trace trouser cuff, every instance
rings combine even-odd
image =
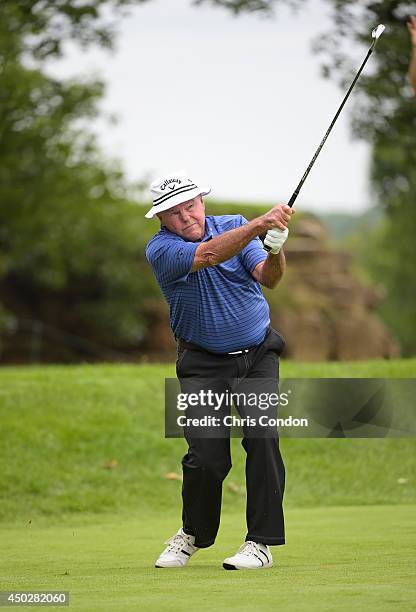
[[[248,534],[245,539],[245,541],[253,541],[257,543],[261,543],[273,546],[282,545],[286,544],[285,543],[285,539],[284,537],[280,537],[276,538],[277,537],[257,536]]]

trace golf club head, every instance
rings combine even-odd
[[[385,27],[383,24],[379,24],[376,28],[373,29],[372,34],[372,38],[376,40],[381,36],[385,29]]]

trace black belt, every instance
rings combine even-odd
[[[248,348],[236,351],[225,353],[217,353],[208,350],[198,345],[191,343],[187,342],[180,338],[176,338],[178,345],[178,349],[186,349],[198,351],[218,356],[231,356],[245,354],[257,348],[262,343],[267,336],[270,329],[269,327],[266,332],[265,337],[262,342],[258,344]]]

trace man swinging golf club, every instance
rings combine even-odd
[[[295,201],[385,27],[381,24],[372,30],[372,44],[322,140],[287,205],[278,205],[265,214],[248,222],[240,215],[206,216],[202,196],[209,194],[210,189],[200,188],[183,173],[175,173],[154,181],[150,187],[154,205],[145,217],[159,216],[161,229],[147,246],[146,254],[170,308],[171,327],[178,342],[176,370],[182,389],[193,389],[207,379],[210,387],[221,388],[225,381],[247,381],[257,390],[273,390],[278,384],[278,360],[283,347],[283,339],[270,325],[268,305],[260,289],[260,284],[272,289],[278,284],[284,272],[285,260],[282,247],[288,236],[287,227]],[[208,437],[197,435],[192,427],[184,427],[184,434],[189,446],[188,451],[182,460],[183,474],[183,499],[182,526],[156,561],[156,567],[178,567],[186,565],[194,553],[213,544],[219,528],[222,484],[231,467],[229,438],[225,436]],[[268,430],[265,435],[250,436],[246,425],[242,442],[246,452],[247,524],[248,531],[244,543],[235,555],[224,560],[224,569],[255,569],[271,567],[273,560],[268,546],[284,544],[284,525],[282,504],[285,480],[285,472],[276,431]],[[264,247],[270,253],[265,253],[258,236],[266,232]],[[202,404],[190,413],[202,415],[205,409]],[[236,407],[240,414],[247,414],[238,402]],[[414,25],[413,19],[408,26],[411,33]]]
[[[279,358],[284,346],[283,338],[270,326],[269,307],[259,285],[274,288],[279,282],[285,270],[285,259],[282,247],[288,236],[287,226],[294,211],[287,205],[281,204],[249,222],[241,215],[206,216],[202,197],[210,193],[210,189],[198,187],[184,172],[175,172],[154,181],[150,187],[153,205],[145,217],[159,217],[161,228],[147,245],[146,255],[170,309],[170,324],[178,344],[176,372],[182,384],[189,386],[202,379],[208,380],[215,390],[224,390],[225,381],[248,381],[256,391],[277,391]],[[158,568],[184,567],[198,550],[213,545],[219,528],[222,491],[222,484],[231,467],[229,436],[203,437],[190,427],[183,427],[189,450],[182,459],[183,477],[182,496],[183,500],[182,527],[166,542],[167,546],[155,563]],[[247,526],[245,541],[235,555],[224,560],[224,569],[256,569],[272,567],[272,557],[269,546],[285,544],[283,510],[282,506],[285,480],[285,473],[276,429],[260,436],[257,429],[253,436],[244,427],[242,444],[246,452]],[[258,235],[264,234],[269,253],[265,251]],[[244,407],[236,405],[239,413],[247,416]],[[198,406],[192,410],[202,415],[204,407]]]

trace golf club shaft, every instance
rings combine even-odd
[[[361,73],[373,50],[376,41],[374,41],[369,50],[355,77],[350,86],[330,125],[306,170],[299,183],[292,195],[288,203],[288,206],[292,207],[307,177],[315,162],[327,139],[350,94]]]
[[[371,54],[379,37],[384,30],[384,26],[381,25],[376,29],[380,31],[375,36],[376,30],[373,31],[374,40],[366,55],[366,56],[359,69],[346,94],[323,138],[308,166],[300,181],[288,202],[288,206],[292,207],[296,200],[302,187],[314,164],[328,137],[347,100]],[[270,251],[270,247],[264,245],[265,251]]]

